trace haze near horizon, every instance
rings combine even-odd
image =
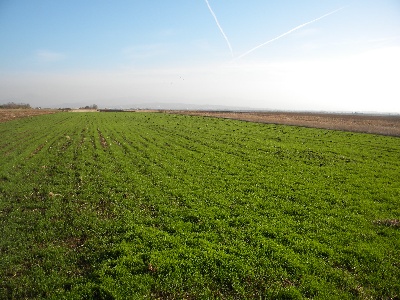
[[[44,107],[62,107],[75,104],[96,104],[100,107],[125,106],[150,103],[180,103],[190,105],[214,105],[275,110],[366,112],[400,113],[400,90],[397,85],[400,74],[400,4],[397,0],[367,1],[336,0],[322,3],[318,1],[223,1],[219,0],[173,1],[94,1],[4,0],[0,5],[0,103],[21,102]]]

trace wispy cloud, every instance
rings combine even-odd
[[[218,20],[209,3],[207,0],[205,0],[206,3],[210,12],[214,18],[215,21],[226,42],[230,50],[232,57],[234,57],[233,50],[230,42],[228,38],[224,32]]]
[[[234,59],[234,60],[238,60],[244,57],[258,49],[281,38],[294,32],[310,24],[318,21],[341,10],[345,8],[347,6],[345,6],[328,13],[320,17],[308,22],[302,24],[296,27],[295,27],[288,31],[278,36],[259,45],[251,49],[239,56]]]
[[[42,62],[55,62],[63,60],[66,58],[66,55],[63,53],[46,50],[38,50],[35,55],[38,60]]]

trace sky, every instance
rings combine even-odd
[[[0,0],[0,104],[9,102],[28,103],[34,107],[73,107],[96,104],[100,107],[134,107],[138,104],[167,103],[180,103],[184,105],[214,105],[252,109],[278,110],[400,113],[400,0],[394,0],[283,0],[277,1],[255,0],[154,0],[150,1],[122,0],[114,1]]]

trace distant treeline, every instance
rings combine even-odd
[[[98,109],[98,106],[95,104],[94,104],[90,106],[80,107],[80,109]]]
[[[31,108],[30,104],[20,103],[8,102],[10,103],[0,105],[0,108],[3,109],[29,109]]]

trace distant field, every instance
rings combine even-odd
[[[54,113],[59,112],[58,110],[40,109],[0,109],[0,122],[4,122],[16,119],[34,116],[46,114],[50,114]]]
[[[261,123],[290,125],[337,130],[378,134],[393,136],[400,136],[400,115],[379,115],[357,114],[319,113],[303,112],[259,112],[211,111],[186,111],[168,110],[164,111],[160,110],[139,110],[136,112],[163,112],[173,114],[179,114],[233,119]],[[17,109],[0,109],[0,122],[8,121],[20,118],[53,113],[60,112],[59,110]],[[69,112],[96,112],[99,110],[91,109],[74,109]],[[135,112],[135,110],[130,110],[126,112]]]
[[[357,132],[380,134],[394,136],[400,136],[400,115],[381,115],[359,114],[320,113],[302,112],[240,112],[228,111],[224,112],[212,111],[168,111],[172,113],[216,117],[234,119],[255,122],[274,124],[280,124],[300,126]]]
[[[303,299],[398,299],[400,294],[400,139],[396,137],[291,126],[245,122],[236,120],[160,113],[58,113],[0,123],[0,299]]]

